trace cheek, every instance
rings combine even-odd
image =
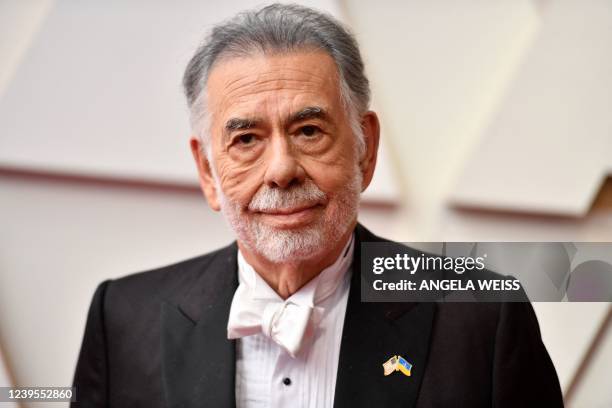
[[[247,206],[253,196],[262,185],[264,171],[261,165],[254,163],[248,166],[243,166],[237,165],[230,160],[220,159],[218,163],[217,167],[221,188],[225,196],[232,201],[237,202],[243,206]]]
[[[327,154],[320,157],[308,157],[303,160],[303,167],[319,188],[329,195],[334,196],[340,191],[345,189],[355,178],[355,172],[359,170],[354,152],[350,150],[352,148],[343,146],[341,148],[333,149]]]
[[[347,188],[353,181],[355,177],[355,173],[358,169],[350,159],[345,161],[337,162],[326,164],[316,161],[309,163],[304,166],[307,173],[313,180],[317,186],[333,200],[339,193]]]

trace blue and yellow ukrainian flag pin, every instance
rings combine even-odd
[[[411,371],[412,365],[406,360],[402,356],[395,355],[383,364],[384,371],[384,375],[387,376],[396,371],[400,371],[407,376],[411,376]]]

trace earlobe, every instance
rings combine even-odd
[[[190,142],[190,147],[197,167],[199,178],[200,187],[209,205],[213,210],[218,211],[220,210],[220,205],[216,188],[217,188],[208,159],[205,154],[201,141],[195,137],[191,137]]]

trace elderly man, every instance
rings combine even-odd
[[[78,407],[305,407],[562,406],[561,395],[554,368],[541,341],[537,321],[529,303],[505,304],[361,303],[359,260],[361,242],[384,242],[357,223],[359,195],[371,182],[377,156],[379,125],[376,114],[369,110],[369,87],[357,45],[349,33],[331,17],[303,7],[272,5],[257,11],[244,13],[215,28],[186,68],[184,84],[192,118],[191,148],[198,168],[201,187],[210,206],[225,215],[238,240],[221,250],[169,266],[100,284],[94,296],[75,376]],[[406,375],[384,375],[382,363],[398,354],[411,368]]]

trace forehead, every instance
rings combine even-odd
[[[340,103],[340,98],[337,68],[331,56],[322,51],[302,51],[288,53],[268,54],[258,53],[249,56],[227,57],[217,62],[210,73],[207,84],[208,107],[213,115],[218,119],[229,114],[241,114],[246,115],[264,111],[296,110],[307,105],[323,106],[331,111]]]

